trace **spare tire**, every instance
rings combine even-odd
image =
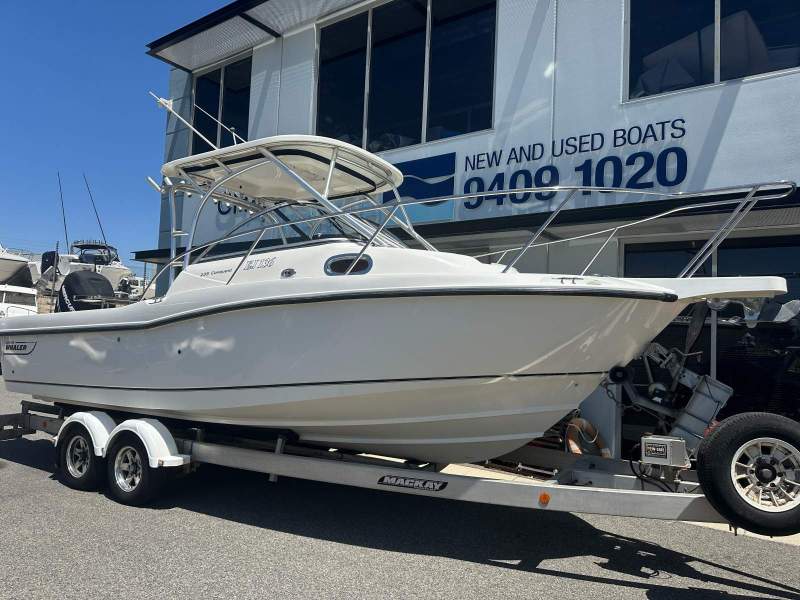
[[[698,450],[697,473],[706,497],[714,508],[733,525],[754,533],[771,536],[789,535],[800,533],[800,423],[772,413],[739,413],[722,421],[705,439]]]

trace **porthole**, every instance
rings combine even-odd
[[[359,258],[357,254],[345,254],[335,256],[328,259],[325,264],[325,271],[327,275],[335,276],[338,275],[345,275],[352,265],[354,260],[358,259],[349,274],[352,275],[360,275],[365,274],[371,270],[373,263],[371,257],[365,254]]]

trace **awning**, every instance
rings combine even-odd
[[[191,71],[217,63],[261,44],[280,37],[291,29],[357,3],[359,0],[237,0],[191,23],[148,44],[147,53],[180,69]]]

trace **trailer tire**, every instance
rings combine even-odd
[[[715,509],[733,525],[754,533],[771,536],[800,533],[800,485],[793,485],[800,482],[800,424],[785,417],[767,413],[742,413],[725,419],[704,439],[698,451],[697,474],[707,499]]]
[[[154,469],[149,466],[147,450],[138,436],[129,432],[122,432],[114,438],[107,453],[107,468],[108,490],[111,497],[120,503],[133,506],[143,506],[150,502],[155,496],[160,488],[161,478],[160,469]]]
[[[92,437],[87,429],[79,423],[74,423],[67,426],[64,432],[60,433],[57,446],[58,468],[58,477],[60,481],[69,487],[77,490],[90,491],[96,490],[102,485],[105,469],[102,458],[95,455]]]

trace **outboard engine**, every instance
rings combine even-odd
[[[68,312],[107,308],[114,305],[115,296],[113,288],[109,280],[99,273],[92,271],[76,271],[67,275],[60,290],[56,307],[56,312]]]

